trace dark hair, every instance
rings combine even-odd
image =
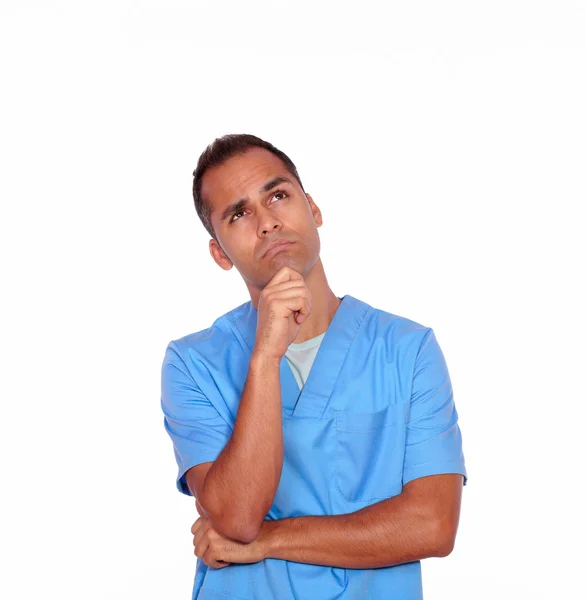
[[[197,166],[193,173],[194,178],[193,185],[193,196],[196,211],[202,223],[210,235],[217,241],[216,235],[210,220],[211,206],[201,197],[202,178],[207,169],[220,165],[233,156],[246,153],[251,148],[258,147],[266,149],[282,160],[286,169],[294,176],[305,193],[295,165],[287,155],[267,141],[250,134],[228,134],[214,140],[202,153],[198,160]]]

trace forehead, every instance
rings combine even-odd
[[[293,181],[294,179],[279,158],[264,148],[252,148],[242,155],[233,156],[221,165],[208,169],[202,179],[201,193],[206,202],[212,207],[212,214],[234,201],[245,196],[254,197],[261,186],[273,177],[281,175]]]

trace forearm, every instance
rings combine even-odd
[[[282,410],[280,380],[280,363],[274,359],[267,359],[253,354],[238,411],[232,436],[208,472],[205,480],[203,493],[200,503],[213,522],[221,521],[224,529],[234,532],[242,538],[255,538],[272,504],[280,481],[283,463]]]
[[[264,545],[266,558],[274,558],[296,562],[344,568],[362,569],[384,567],[414,561],[433,556],[446,556],[439,525],[430,510],[409,500],[406,496],[399,495],[349,514],[326,516],[312,516],[291,518],[273,521],[265,521],[259,537]]]

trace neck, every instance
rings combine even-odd
[[[321,261],[319,257],[314,266],[305,278],[306,283],[310,291],[312,304],[311,313],[300,327],[299,333],[295,340],[295,343],[301,343],[318,335],[326,331],[341,301],[338,298],[330,288]]]

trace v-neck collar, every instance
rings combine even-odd
[[[280,374],[282,398],[282,406],[290,416],[323,417],[335,384],[350,347],[368,311],[370,306],[346,293],[341,301],[323,337],[303,389],[300,390],[285,356],[282,357],[280,364]],[[255,344],[258,312],[250,300],[242,306],[243,310],[233,317],[234,324],[247,345],[249,359]]]

